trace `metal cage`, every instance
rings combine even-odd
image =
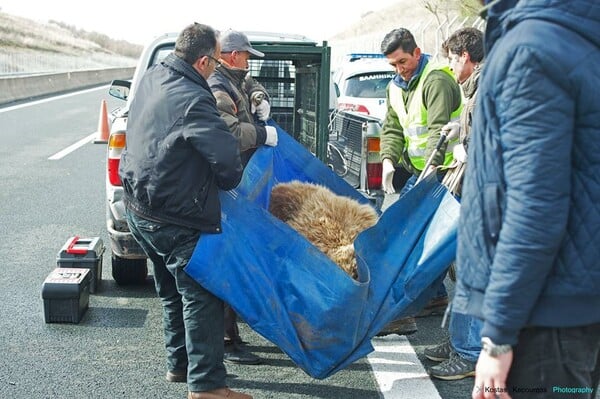
[[[271,99],[271,111],[273,120],[320,159],[325,162],[327,158],[328,124],[330,87],[330,62],[331,50],[326,41],[321,45],[301,37],[282,40],[278,37],[261,41],[256,39],[251,40],[253,47],[265,54],[264,58],[253,58],[249,60],[251,75],[266,88]]]

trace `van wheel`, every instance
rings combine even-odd
[[[112,257],[112,274],[113,278],[118,285],[140,285],[144,283],[148,275],[147,260],[145,259],[126,259],[113,254]]]

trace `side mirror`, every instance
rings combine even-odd
[[[109,90],[109,94],[114,97],[123,100],[127,100],[129,94],[131,83],[130,81],[120,80],[113,80],[110,86]]]

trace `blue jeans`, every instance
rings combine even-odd
[[[460,357],[471,362],[476,362],[479,356],[481,349],[481,330],[483,325],[482,321],[469,315],[453,312],[452,311],[449,326],[449,332],[451,345]],[[413,188],[417,180],[417,176],[413,175],[406,182],[400,193],[400,197],[406,194],[409,190]],[[440,297],[447,296],[447,292],[443,283],[439,287],[436,293],[436,297]],[[443,174],[438,174],[438,181],[443,180]]]
[[[412,175],[406,182],[399,194],[399,198],[403,197],[404,195],[414,187],[418,177],[416,175]],[[435,298],[447,297],[448,295],[445,286],[442,282],[439,286],[435,294]],[[440,183],[443,178],[443,175],[438,174],[438,180]]]
[[[224,331],[223,302],[201,286],[183,270],[191,257],[200,235],[199,231],[180,226],[147,220],[127,210],[127,217],[129,228],[154,265],[155,286],[163,307],[163,321],[168,370],[173,371],[187,370],[188,391],[198,392],[207,391],[225,387],[226,372],[223,363],[223,337]]]
[[[452,312],[451,314],[449,326],[449,331],[451,346],[460,357],[471,362],[476,362],[479,356],[481,349],[481,331],[483,323],[480,319],[462,313]]]

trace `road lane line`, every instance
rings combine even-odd
[[[429,399],[441,399],[440,395],[422,365],[409,341],[406,337],[393,334],[383,338],[375,338],[371,341],[375,351],[369,354],[367,358],[384,399],[406,399],[410,398]]]
[[[10,106],[4,108],[0,108],[0,113],[6,112],[18,109],[35,105],[65,98],[86,93],[100,90],[104,90],[110,86],[108,85],[102,85],[104,86],[88,89],[82,90],[61,95],[54,96],[35,101],[27,102],[21,104]]]
[[[60,151],[49,157],[48,160],[58,160],[86,144],[90,142],[96,137],[97,133],[95,132]]]

